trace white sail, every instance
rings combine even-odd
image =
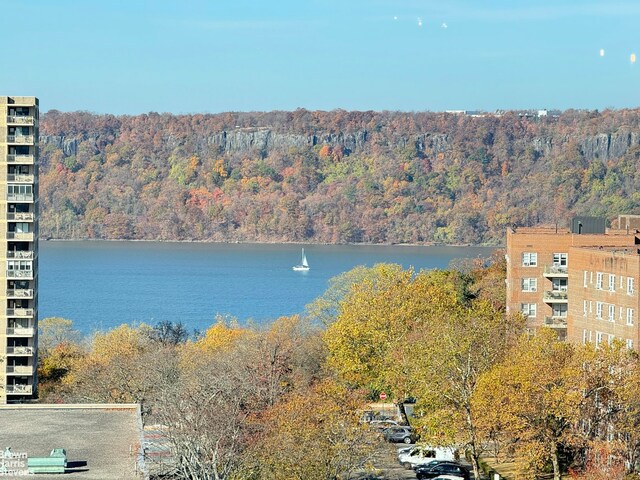
[[[292,267],[294,271],[305,271],[309,270],[309,267],[306,256],[304,252],[304,249],[302,249],[301,262],[300,264],[293,267]]]

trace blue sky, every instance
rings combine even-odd
[[[640,54],[640,1],[491,0],[185,0],[181,1],[103,0],[0,0],[2,17],[24,17],[24,23],[11,21],[12,31],[3,31],[5,60],[0,70],[0,95],[38,95],[42,109],[83,110],[100,113],[135,114],[152,111],[178,113],[312,109],[435,111],[450,109],[589,108],[632,108],[640,105],[640,64],[631,64],[630,54]]]

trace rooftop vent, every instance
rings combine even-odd
[[[606,219],[601,217],[574,217],[571,222],[571,232],[575,234],[604,234],[606,229]]]

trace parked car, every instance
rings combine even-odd
[[[371,428],[373,428],[379,430],[383,430],[391,427],[398,426],[399,426],[399,422],[389,419],[385,419],[383,420],[373,420],[369,422],[370,429]]]
[[[456,452],[454,448],[426,446],[422,445],[420,446],[415,446],[408,449],[402,449],[398,451],[398,461],[406,468],[413,468],[419,465],[426,465],[434,460],[447,461],[452,461],[456,460]]]
[[[455,475],[440,475],[436,477],[432,480],[464,480],[464,477]]]
[[[456,477],[463,480],[470,480],[470,475],[468,470],[460,464],[456,462],[440,462],[438,463],[415,467],[416,476],[418,480],[434,479],[440,476],[445,475]]]
[[[407,426],[394,426],[384,429],[382,433],[385,439],[390,442],[402,442],[408,444],[413,443],[417,440],[417,436],[411,427]]]

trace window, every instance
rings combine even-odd
[[[598,319],[602,319],[603,302],[596,302],[596,318]]]
[[[596,277],[596,286],[595,288],[599,290],[602,290],[603,286],[603,273],[601,272],[597,272]]]
[[[20,233],[29,233],[29,223],[25,222],[11,222],[8,226],[8,230],[9,232]]]
[[[609,305],[608,306],[608,319],[610,322],[614,322],[615,320],[615,305],[611,304]]]
[[[535,278],[526,278],[522,279],[522,291],[525,292],[536,292],[537,290],[537,279]]]
[[[537,305],[534,303],[524,303],[526,304],[521,304],[521,310],[524,315],[529,318],[535,318],[536,316]]]
[[[31,261],[17,260],[10,260],[7,262],[7,266],[8,270],[13,271],[18,271],[16,270],[24,271],[28,271],[32,270],[32,263]]]
[[[627,308],[627,313],[626,324],[629,326],[633,326],[634,324],[634,309],[630,308]]]
[[[628,277],[627,280],[627,294],[632,295],[634,294],[634,278],[630,277]]]
[[[633,339],[626,339],[626,345],[628,349],[633,349],[634,347],[634,343]]]
[[[613,342],[615,338],[616,337],[612,334],[609,334],[608,337],[608,345],[611,345]]]
[[[7,190],[8,194],[13,195],[33,195],[33,185],[25,185],[11,184],[7,186]]]
[[[588,336],[587,331],[585,328],[583,331],[583,344],[586,344],[588,339]]]
[[[588,272],[586,271],[584,271],[583,280],[583,285],[585,288],[588,287]]]
[[[522,265],[525,266],[530,267],[537,266],[537,253],[533,252],[524,252],[522,255]]]
[[[554,253],[553,256],[553,265],[556,266],[566,267],[567,266],[568,254],[566,253]]]
[[[552,281],[552,289],[553,291],[557,291],[566,292],[568,288],[568,279],[564,278],[554,278]]]
[[[609,274],[609,281],[608,283],[609,291],[614,292],[615,290],[615,275],[613,274]]]
[[[603,336],[602,332],[598,332],[597,330],[596,335],[596,339],[595,343],[597,348],[601,343],[602,341],[602,336]]]
[[[583,303],[583,316],[586,317],[587,317],[588,311],[588,304],[586,300],[584,300]]]
[[[566,317],[567,315],[567,305],[565,304],[554,304],[553,307],[552,312],[552,316],[555,317]]]

